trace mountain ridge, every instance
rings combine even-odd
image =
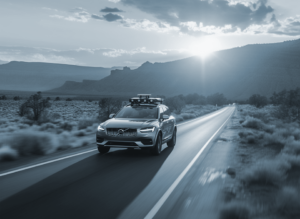
[[[292,89],[300,85],[300,40],[294,40],[281,43],[267,44],[253,44],[216,52],[208,58],[204,60],[197,57],[193,57],[162,63],[154,63],[146,62],[136,69],[132,70],[125,69],[123,70],[111,71],[111,74],[103,79],[84,84],[80,83],[73,84],[69,81],[68,88],[64,85],[51,91],[57,92],[70,93],[79,92],[103,95],[111,94],[120,95],[120,94],[133,95],[137,93],[143,93],[162,94],[168,96],[172,96],[180,94],[197,93],[204,95],[208,95],[219,92],[224,94],[227,98],[234,99],[245,99],[255,93],[267,96],[284,89]]]

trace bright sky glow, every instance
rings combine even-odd
[[[0,24],[1,28],[0,41],[0,61],[6,61],[49,62],[80,65],[109,67],[114,66],[138,66],[147,61],[154,62],[165,62],[184,58],[194,55],[206,57],[214,51],[252,44],[281,42],[300,38],[300,0],[190,0],[188,5],[185,0],[90,0],[86,1],[78,0],[0,0]],[[186,7],[181,7],[183,2]]]

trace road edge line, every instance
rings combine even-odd
[[[37,164],[22,168],[7,172],[0,174],[0,177],[12,174],[18,172],[19,172],[30,169],[40,166],[55,162],[66,159],[77,156],[88,153],[92,152],[97,150],[98,149],[93,149],[91,150],[75,154],[60,158],[45,162]]]
[[[193,159],[183,171],[176,179],[168,189],[158,201],[144,218],[145,219],[152,219],[157,213],[168,198],[187,173],[197,160],[202,153],[212,140],[218,133],[228,121],[232,116],[235,111],[234,109],[233,111],[227,119],[221,126],[204,145]]]

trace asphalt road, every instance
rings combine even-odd
[[[178,125],[177,144],[173,149],[165,146],[160,156],[151,156],[147,151],[135,150],[114,150],[104,155],[99,155],[97,151],[93,151],[14,173],[0,176],[0,219],[8,218],[29,219],[41,218],[45,219],[76,218],[151,218],[172,218],[170,216],[176,206],[168,204],[175,200],[173,193],[181,194],[177,185],[185,180],[185,175],[195,163],[192,163],[203,157],[215,138],[222,129],[234,111],[235,107],[226,107],[221,110],[203,117]]]

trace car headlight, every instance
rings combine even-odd
[[[100,124],[97,129],[99,131],[105,131],[105,130]]]
[[[149,132],[153,132],[155,129],[155,127],[146,127],[148,128],[144,128],[140,129],[140,132],[144,133]]]

